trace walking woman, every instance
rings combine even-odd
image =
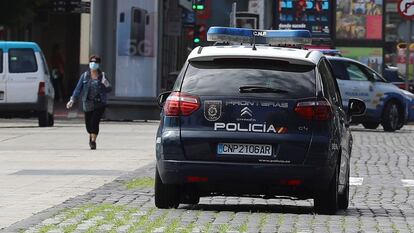
[[[105,73],[100,70],[101,57],[94,55],[90,57],[90,61],[89,66],[90,69],[82,74],[74,91],[69,101],[66,106],[69,110],[82,93],[82,101],[85,118],[86,129],[89,134],[89,143],[90,149],[95,150],[96,148],[96,141],[99,131],[99,126],[101,118],[105,110],[106,105],[107,95],[112,89],[112,88],[109,82],[106,78]]]

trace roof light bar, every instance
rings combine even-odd
[[[332,49],[311,49],[314,50],[319,51],[325,55],[336,56],[341,56],[341,52],[340,50]]]
[[[207,36],[207,40],[220,43],[232,43],[230,44],[239,43],[261,44],[280,45],[311,45],[312,41],[311,35],[309,31],[305,30],[260,30],[241,28],[217,27],[211,27],[208,32]]]

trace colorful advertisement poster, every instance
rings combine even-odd
[[[345,57],[357,60],[375,70],[380,73],[382,73],[383,57],[383,49],[381,48],[377,48],[355,47],[337,47],[337,49],[341,51],[342,56]]]
[[[117,8],[117,48],[116,71],[116,75],[115,96],[120,97],[155,97],[157,94],[157,52],[158,22],[157,1],[151,0],[119,0]]]
[[[399,72],[405,75],[406,75],[406,71],[407,65],[406,66],[407,60],[407,56],[406,52],[407,52],[406,44],[405,43],[401,43],[397,45],[397,65]],[[409,69],[408,76],[411,81],[413,79],[414,63],[414,44],[410,44],[409,49],[410,52],[409,57]]]
[[[278,18],[276,19],[277,23],[277,27],[280,29],[306,29],[311,32],[313,37],[319,38],[330,37],[331,35],[331,1],[325,0],[279,0],[277,14]]]
[[[336,21],[336,39],[355,40],[382,40],[382,30],[383,0],[337,0]]]

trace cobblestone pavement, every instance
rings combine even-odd
[[[409,126],[396,133],[386,133],[381,130],[366,130],[359,127],[353,128],[354,142],[351,167],[352,185],[350,189],[350,208],[346,211],[340,211],[334,216],[313,214],[313,200],[300,201],[275,199],[269,200],[250,198],[222,197],[202,198],[199,205],[182,205],[176,210],[158,210],[154,205],[152,184],[153,185],[154,164],[124,176],[85,195],[70,199],[62,204],[9,227],[4,232],[150,232],[414,232],[414,157],[414,146],[414,126]]]

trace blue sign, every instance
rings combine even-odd
[[[196,20],[196,16],[194,11],[190,11],[186,9],[183,9],[182,12],[182,22],[184,25],[187,24],[195,24]]]

